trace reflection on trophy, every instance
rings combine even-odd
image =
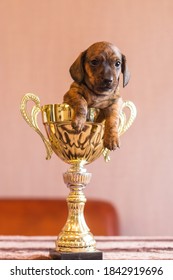
[[[71,121],[73,116],[73,111],[68,104],[53,104],[42,106],[40,106],[40,102],[38,97],[31,93],[24,96],[21,102],[21,113],[25,120],[41,137],[45,145],[47,153],[47,159],[50,159],[53,152],[66,163],[70,165],[69,169],[63,175],[64,181],[70,190],[69,196],[67,197],[68,213],[67,221],[66,222],[56,241],[56,247],[54,251],[57,258],[63,258],[84,259],[102,259],[102,253],[96,250],[96,242],[85,221],[84,214],[84,208],[86,200],[83,190],[90,181],[92,174],[87,172],[85,166],[103,155],[107,162],[109,159],[109,150],[105,149],[103,145],[104,121],[99,123],[96,120],[99,109],[90,108],[88,111],[87,120],[82,131],[78,132],[73,129],[71,125]],[[121,136],[132,124],[136,116],[136,109],[133,103],[129,101],[123,102],[122,110],[120,114],[119,129],[119,136]],[[38,127],[37,116],[41,111],[43,124],[44,124],[48,139],[47,140]],[[27,108],[28,101],[33,101],[34,105],[30,113]],[[126,113],[126,109],[130,112]]]

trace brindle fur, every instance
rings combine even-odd
[[[104,147],[113,150],[120,146],[120,142],[118,136],[119,114],[122,104],[122,99],[119,94],[118,91],[119,78],[121,73],[123,74],[123,86],[126,86],[130,77],[126,62],[126,58],[119,50],[119,49],[110,43],[106,42],[97,42],[89,47],[86,51],[82,52],[70,68],[70,73],[74,81],[69,90],[64,96],[64,102],[70,105],[74,110],[74,117],[72,121],[72,126],[76,131],[80,131],[83,129],[86,119],[88,108],[100,108],[100,113],[98,117],[98,122],[105,120]]]

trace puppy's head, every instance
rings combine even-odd
[[[70,68],[70,73],[74,81],[78,83],[85,83],[89,89],[93,91],[97,94],[107,94],[111,93],[115,91],[118,85],[121,72],[123,75],[123,86],[126,86],[130,78],[130,75],[127,66],[126,62],[126,58],[119,50],[119,49],[110,43],[106,42],[99,42],[90,46],[86,51],[82,52]]]

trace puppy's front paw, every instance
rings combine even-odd
[[[81,117],[80,118],[76,118],[73,120],[72,121],[72,127],[78,132],[83,131],[81,130],[85,127],[84,126],[86,119]]]
[[[117,133],[113,133],[113,134],[110,133],[106,134],[105,132],[104,138],[104,142],[103,140],[104,147],[110,150],[115,150],[117,147],[120,148],[120,141]]]

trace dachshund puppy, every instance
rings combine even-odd
[[[130,78],[130,75],[126,63],[126,58],[119,50],[119,49],[110,43],[102,41],[104,42],[98,42],[92,45],[86,50],[82,52],[70,68],[70,74],[74,81],[69,90],[64,96],[64,102],[70,105],[74,111],[74,117],[72,120],[72,127],[77,131],[81,131],[83,128],[86,121],[87,111],[88,108],[98,108],[100,112],[97,121],[100,122],[105,120],[105,129],[103,143],[104,143],[104,147],[110,150],[114,150],[120,146],[118,135],[119,115],[123,101],[119,94],[118,89],[120,74],[123,73],[123,86],[126,86]]]

